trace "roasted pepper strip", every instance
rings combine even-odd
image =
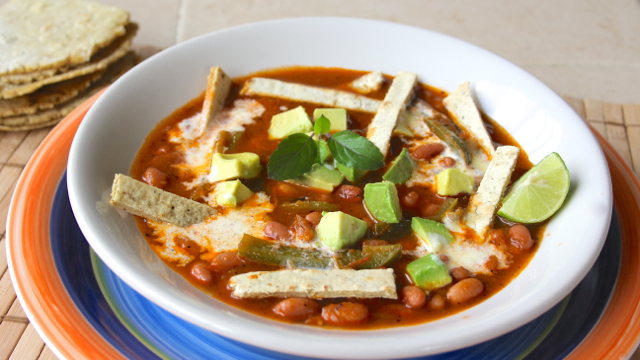
[[[392,224],[381,222],[374,224],[372,232],[373,232],[373,236],[377,239],[381,239],[387,241],[392,241],[400,239],[407,236],[411,234],[411,220],[402,220],[398,223]]]
[[[279,206],[281,209],[287,212],[294,212],[317,211],[325,211],[330,212],[339,210],[339,207],[335,204],[327,202],[321,201],[298,201],[291,203],[284,203]]]
[[[264,240],[245,234],[238,247],[238,255],[244,258],[261,263],[292,268],[312,268],[319,269],[344,268],[350,265],[357,269],[370,269],[389,265],[399,257],[402,249],[401,245],[388,245],[375,247],[365,246],[364,251],[356,250],[348,250],[339,252],[332,256],[327,256],[318,250],[279,244],[278,242]]]

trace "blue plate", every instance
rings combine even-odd
[[[159,307],[136,292],[115,275],[91,250],[76,222],[69,203],[65,174],[60,181],[54,200],[50,221],[51,248],[59,274],[69,294],[83,315],[105,339],[126,356],[132,359],[306,359],[257,348],[225,338],[180,319]],[[584,279],[569,296],[543,315],[516,330],[494,339],[468,348],[419,359],[561,359],[570,353],[587,335],[599,319],[608,302],[618,276],[621,253],[620,229],[617,216],[614,212],[606,242],[595,264]]]

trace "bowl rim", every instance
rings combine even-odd
[[[299,337],[295,337],[300,346],[295,349],[284,349],[278,343],[282,334],[295,334],[300,332],[300,325],[287,325],[272,333],[263,331],[269,324],[263,324],[262,330],[252,330],[242,326],[238,327],[230,321],[223,321],[213,324],[197,315],[194,307],[184,303],[182,308],[172,301],[176,299],[170,291],[160,289],[131,274],[127,264],[116,259],[94,234],[89,223],[82,221],[82,213],[86,210],[79,195],[75,190],[79,180],[75,176],[78,169],[77,159],[81,151],[80,140],[91,123],[91,119],[101,106],[118,87],[119,80],[111,86],[89,111],[81,124],[71,147],[67,180],[71,204],[81,230],[94,250],[107,265],[130,286],[147,298],[166,310],[181,318],[229,338],[255,346],[285,353],[306,356],[318,356],[336,358],[365,358],[353,353],[345,353],[343,349],[328,349],[328,343],[317,336],[329,337],[362,338],[353,332],[336,330],[315,332],[303,341]],[[586,274],[595,261],[606,238],[612,211],[612,198],[611,181],[602,149],[598,146],[599,160],[607,170],[605,195],[608,203],[605,225],[600,228],[600,234],[594,234],[600,241],[596,244],[582,266],[563,282],[563,286],[555,288],[552,295],[545,296],[542,300],[523,311],[493,322],[489,328],[468,330],[464,343],[454,340],[431,346],[417,346],[401,349],[400,353],[392,355],[375,346],[367,354],[366,358],[408,357],[439,353],[473,345],[493,338],[512,330],[533,319],[552,307],[572,290]],[[146,60],[142,64],[153,61],[168,54],[179,52],[211,37],[224,36],[235,31],[256,30],[264,27],[288,25],[299,26],[301,22],[344,22],[348,23],[359,22],[370,25],[404,28],[405,30],[422,32],[480,52],[529,76],[536,86],[541,87],[546,96],[556,97],[556,105],[564,107],[583,126],[588,129],[573,109],[552,90],[518,66],[484,49],[456,38],[430,30],[386,21],[336,17],[304,17],[264,21],[236,26],[204,34],[168,48]],[[360,334],[384,333],[397,338],[400,329],[416,328],[412,326],[406,327],[367,331],[356,331]],[[594,143],[597,143],[594,136],[589,133]],[[129,77],[134,70],[122,77]]]

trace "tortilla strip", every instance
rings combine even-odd
[[[252,78],[245,83],[240,93],[242,95],[255,95],[281,98],[293,101],[309,103],[348,109],[349,110],[373,113],[377,111],[381,101],[344,91],[323,88],[299,84],[285,82],[277,80],[264,78]]]
[[[458,126],[467,131],[478,143],[480,147],[490,159],[494,156],[495,150],[491,139],[484,125],[480,114],[470,93],[470,82],[465,82],[459,86],[456,90],[447,96],[443,101],[446,108],[452,115]]]
[[[351,82],[348,86],[357,91],[361,93],[366,94],[380,90],[381,87],[384,82],[384,78],[381,71],[376,71],[367,74]]]
[[[397,299],[395,280],[393,269],[355,270],[351,269],[311,270],[295,269],[293,270],[265,271],[251,272],[234,276],[229,279],[229,286],[233,291],[233,295],[242,298],[291,297],[302,297],[315,299],[348,297],[357,298],[382,298]]]
[[[134,179],[122,174],[116,174],[113,184],[110,203],[115,206],[119,207],[135,215],[151,219],[157,221],[166,222],[183,227],[202,222],[206,218],[216,213],[214,208],[163,190]]]
[[[110,53],[103,59],[95,63],[85,66],[78,67],[63,73],[32,82],[23,84],[12,84],[0,85],[0,98],[7,99],[13,98],[31,93],[46,85],[59,82],[105,69],[111,64],[124,56],[128,53],[132,38],[135,34],[135,30],[127,33],[126,37],[115,50]],[[137,24],[131,28],[137,29]]]
[[[201,136],[208,126],[212,118],[224,107],[224,103],[231,86],[231,78],[219,67],[212,67],[208,78],[208,82],[203,104],[202,114],[200,118],[198,126],[199,128],[198,132]]]
[[[4,117],[0,118],[0,130],[13,131],[34,129],[51,125],[56,123],[89,98],[117,79],[120,76],[134,65],[135,55],[131,52],[117,62],[113,64],[105,71],[100,79],[83,92],[70,100],[47,110],[37,112],[33,114]]]
[[[71,0],[42,1],[37,0],[11,0],[0,9],[0,47],[0,75],[22,73],[75,65],[87,62],[94,53],[111,42],[117,37],[125,33],[124,25],[130,21],[128,12],[119,8],[94,2]]]
[[[417,82],[417,75],[412,73],[400,71],[394,79],[389,89],[368,128],[366,137],[378,147],[385,157],[389,147],[389,142],[399,116],[410,100],[413,92],[413,89]]]
[[[484,242],[484,236],[486,232],[492,225],[495,213],[497,210],[512,173],[516,165],[520,150],[518,147],[510,146],[501,146],[495,152],[494,156],[487,169],[476,193],[471,196],[465,218],[465,222],[468,227],[474,229]]]

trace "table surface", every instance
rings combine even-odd
[[[465,0],[395,0],[310,0],[306,1],[286,0],[258,1],[250,0],[98,0],[130,11],[132,20],[141,26],[134,43],[139,49],[147,46],[165,48],[182,41],[216,30],[252,22],[289,17],[322,16],[359,17],[397,22],[433,30],[457,37],[485,48],[519,65],[542,80],[558,93],[571,95],[566,99],[595,129],[604,135],[635,170],[640,174],[640,104],[640,21],[640,0],[553,0],[530,1],[488,0],[483,1]],[[7,269],[5,239],[6,217],[11,196],[18,177],[32,153],[51,128],[24,132],[0,133],[0,359],[55,359],[54,355],[44,344],[28,321],[16,298]],[[631,358],[640,360],[640,351]],[[0,6],[9,1],[0,0]]]

